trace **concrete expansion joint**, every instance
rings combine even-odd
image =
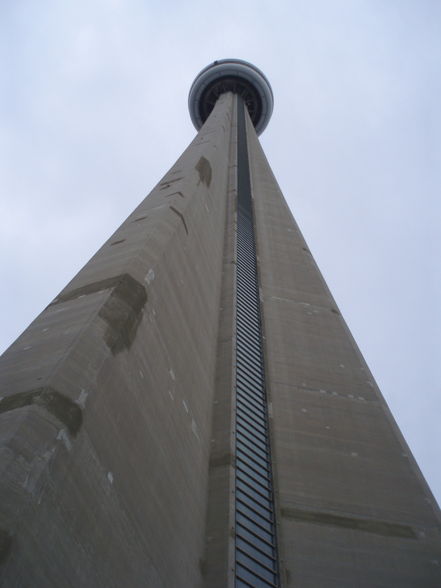
[[[315,388],[307,387],[306,383],[296,387],[300,390],[304,392],[316,393],[320,393],[322,395],[327,395],[327,396],[343,398],[356,401],[365,402],[375,402],[378,400],[375,398],[367,398],[363,396],[354,394],[349,394],[338,392],[334,390],[319,388]]]
[[[67,429],[72,436],[76,435],[81,427],[83,418],[83,414],[79,405],[67,397],[56,390],[48,386],[14,394],[0,399],[0,413],[2,413],[31,406],[37,406],[45,410],[59,420]]]
[[[308,510],[294,507],[281,507],[281,513],[282,517],[295,520],[299,522],[338,527],[350,529],[384,536],[418,540],[418,534],[411,526],[382,520],[352,516],[345,516],[329,512]]]

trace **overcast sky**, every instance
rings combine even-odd
[[[6,348],[64,286],[168,170],[195,134],[187,110],[187,93],[197,72],[216,58],[235,57],[249,60],[263,70],[273,87],[275,102],[273,117],[261,139],[279,183],[338,304],[437,499],[441,502],[441,353],[440,201],[441,171],[441,3],[436,0],[313,0],[224,2],[123,0],[17,0],[0,2],[0,243],[2,276],[0,349]]]

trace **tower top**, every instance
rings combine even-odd
[[[257,67],[246,61],[238,59],[224,59],[215,61],[203,69],[196,77],[190,89],[188,102],[191,119],[195,127],[199,130],[211,112],[218,98],[222,93],[230,91],[238,94],[243,98],[257,133],[260,135],[267,126],[273,110],[273,95],[271,87],[266,77]]]

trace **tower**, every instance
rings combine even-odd
[[[0,425],[2,443],[0,528],[1,586],[34,587],[150,586],[154,587],[297,586],[308,587],[437,586],[441,584],[440,512],[339,312],[284,201],[257,139],[271,117],[273,98],[269,82],[256,67],[238,60],[221,60],[199,73],[189,93],[190,115],[199,132],[182,156],[126,221],[3,356]]]

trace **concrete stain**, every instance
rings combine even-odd
[[[171,184],[175,183],[183,179],[183,177],[178,177],[180,178],[176,178],[164,181],[159,184],[161,186],[160,190],[163,190],[169,188]]]
[[[148,298],[145,288],[128,273],[93,282],[82,287],[61,294],[50,304],[53,305],[76,299],[80,297],[107,290],[111,290],[110,295],[99,311],[99,316],[106,322],[108,327],[104,337],[107,345],[114,355],[125,349],[130,348],[142,317],[142,311]]]
[[[211,166],[209,162],[206,158],[202,156],[197,163],[195,167],[199,174],[199,180],[203,183],[208,187],[210,186],[212,178],[212,170]]]
[[[342,516],[324,512],[316,512],[293,508],[285,508],[280,509],[283,517],[316,524],[328,525],[352,529],[385,536],[414,539],[417,539],[417,535],[412,527],[406,525],[377,520],[359,518]]]
[[[49,306],[68,301],[87,295],[114,288],[118,286],[123,281],[135,280],[128,274],[123,274],[103,279],[69,291],[61,293]]]
[[[99,316],[107,323],[107,330],[105,334],[105,341],[111,351],[114,355],[126,349],[129,349],[135,338],[137,330],[142,318],[142,312],[147,300],[147,295],[145,287],[128,274],[119,275],[118,281],[114,286],[110,296],[103,305],[99,312]]]
[[[210,469],[227,465],[233,465],[235,461],[235,460],[234,456],[230,453],[225,453],[225,454],[215,457],[210,458],[209,467]]]
[[[188,228],[184,217],[182,213],[174,207],[172,206],[170,206],[170,208],[173,212],[179,216],[183,224],[187,235],[189,234]]]
[[[11,548],[12,540],[12,536],[6,531],[0,528],[0,564],[2,564],[7,558],[10,552]]]
[[[49,387],[44,387],[11,395],[4,398],[0,401],[0,413],[33,405],[39,406],[57,418],[68,430],[71,435],[76,435],[80,428],[82,423],[82,410],[76,403],[54,389]]]

